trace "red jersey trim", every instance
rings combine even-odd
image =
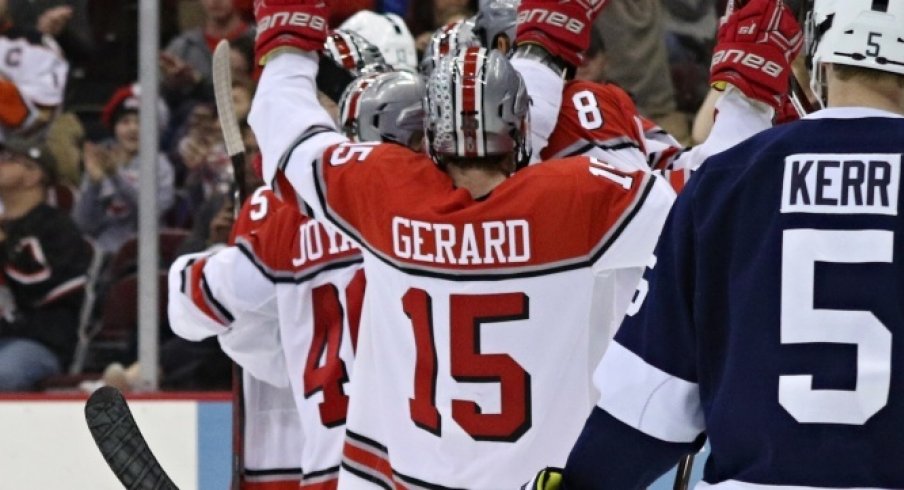
[[[363,263],[363,258],[360,253],[351,252],[321,261],[310,267],[297,271],[276,269],[269,266],[256,254],[248,240],[240,236],[235,245],[238,249],[264,277],[273,283],[280,283],[299,284],[309,281],[318,275],[324,272]]]
[[[590,267],[611,247],[643,205],[655,185],[655,177],[651,174],[644,175],[641,184],[641,190],[637,192],[633,202],[623,210],[621,215],[588,254],[545,264],[477,270],[441,268],[401,261],[380,250],[367,241],[356,229],[333,210],[326,199],[326,186],[323,169],[324,163],[322,159],[314,163],[314,181],[318,199],[326,219],[343,232],[352,238],[371,254],[391,267],[412,275],[429,277],[457,281],[492,281],[539,276]]]
[[[210,290],[203,272],[203,268],[207,261],[206,257],[200,260],[196,259],[189,260],[185,267],[181,273],[182,285],[181,283],[180,291],[187,296],[199,311],[215,322],[225,327],[234,321],[232,314],[220,303],[214,299]]]
[[[385,446],[373,440],[349,430],[346,430],[346,440],[343,450],[343,457],[342,468],[357,476],[373,483],[387,490],[421,489],[426,490],[460,490],[453,487],[449,487],[429,482],[406,475],[392,469]]]

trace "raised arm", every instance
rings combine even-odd
[[[531,141],[533,152],[532,163],[540,162],[540,152],[545,148],[556,125],[562,100],[565,78],[574,73],[575,68],[581,64],[583,53],[588,49],[593,22],[608,0],[525,0],[519,3],[517,11],[516,46],[511,64],[521,73],[532,101],[530,112],[531,122]]]

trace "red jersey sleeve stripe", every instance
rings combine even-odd
[[[205,258],[197,261],[188,266],[188,283],[186,286],[188,290],[188,294],[191,299],[193,304],[204,314],[212,320],[224,326],[234,321],[234,317],[217,301],[213,298],[203,272],[204,265],[208,262]]]

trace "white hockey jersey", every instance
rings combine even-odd
[[[0,26],[0,80],[5,80],[13,83],[21,97],[21,101],[28,109],[28,116],[18,127],[10,128],[0,123],[0,142],[9,131],[28,128],[37,118],[39,108],[52,108],[62,105],[68,70],[68,64],[57,44],[49,37],[36,32],[28,32],[13,28],[4,30]]]
[[[264,71],[250,118],[262,148],[266,164],[283,196],[298,196],[313,213],[362,245],[369,286],[362,317],[340,483],[341,488],[401,487],[514,488],[528,480],[538,466],[562,464],[597,396],[591,381],[592,369],[606,346],[610,331],[628,306],[674,196],[666,182],[646,171],[623,172],[584,156],[528,168],[513,175],[484,199],[476,200],[465,190],[456,188],[428,157],[394,144],[346,144],[316,104],[314,82],[316,62],[305,54],[281,53],[271,59]],[[276,163],[273,154],[287,155]]]
[[[352,371],[353,351],[364,287],[360,253],[348,240],[299,213],[295,207],[283,206],[260,228],[249,235],[237,237],[236,244],[212,255],[197,254],[180,257],[170,269],[169,315],[173,330],[181,336],[193,340],[217,335],[224,350],[255,377],[275,385],[291,386],[300,418],[303,440],[298,460],[303,471],[301,488],[333,488],[336,483],[348,403],[347,384]]]

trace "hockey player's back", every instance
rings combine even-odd
[[[814,14],[816,94],[826,96],[828,108],[770,130],[707,160],[682,192],[666,224],[640,308],[623,323],[594,376],[603,393],[571,455],[563,475],[566,488],[642,488],[698,444],[704,430],[712,449],[703,471],[706,488],[747,489],[857,488],[903,488],[904,476],[897,457],[904,449],[898,435],[904,430],[903,371],[902,258],[901,165],[904,154],[904,62],[904,51],[895,40],[903,35],[904,1],[875,2],[855,0],[839,2],[817,0]],[[740,12],[774,8],[781,5],[755,0]],[[619,455],[626,444],[644,448],[630,460]]]

